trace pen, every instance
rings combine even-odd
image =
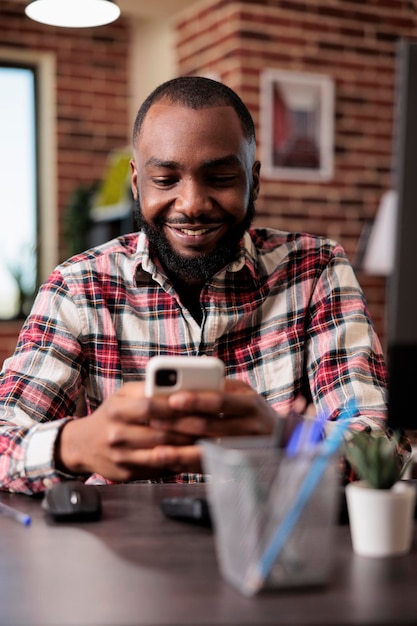
[[[250,594],[259,590],[262,584],[269,574],[273,564],[283,548],[286,541],[293,530],[302,512],[315,489],[332,455],[336,453],[343,441],[344,435],[356,410],[355,402],[351,401],[345,409],[343,418],[339,418],[330,434],[322,445],[322,451],[314,460],[304,480],[292,506],[287,512],[261,556],[257,564],[251,569],[247,575],[246,583]]]
[[[31,517],[0,501],[0,514],[5,515],[26,526],[31,523]]]
[[[294,457],[302,453],[307,453],[313,451],[318,443],[322,440],[324,431],[324,425],[326,418],[324,414],[319,414],[313,420],[304,418],[296,424],[286,447],[286,454],[290,457]]]

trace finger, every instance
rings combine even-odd
[[[169,419],[174,416],[176,416],[176,412],[170,407],[166,398],[152,398],[138,397],[123,393],[116,393],[97,410],[98,415],[102,418],[104,417],[110,420],[128,423],[147,424],[152,418],[157,417],[161,419]]]
[[[193,445],[187,445],[180,447],[163,444],[152,448],[130,449],[123,449],[119,448],[104,457],[100,458],[100,473],[111,480],[120,481],[127,481],[157,478],[171,473],[192,472],[201,472],[201,453],[198,447]]]
[[[178,445],[180,446],[193,444],[196,438],[189,435],[185,430],[182,432],[148,426],[134,425],[126,425],[118,423],[109,427],[107,435],[107,443],[110,448],[140,449],[145,448],[152,448],[161,445]]]
[[[219,431],[217,431],[214,423],[219,420],[219,418],[209,417],[211,418],[194,416],[196,417],[183,417],[173,420],[166,421],[162,420],[152,420],[149,425],[156,429],[174,434],[175,433],[179,435],[193,437],[194,439],[205,436],[212,436]]]
[[[144,468],[159,469],[163,469],[180,473],[180,472],[189,471],[197,472],[201,471],[201,451],[199,447],[194,445],[188,446],[179,446],[162,445],[148,449],[132,450],[119,451],[113,456],[112,460],[114,467],[123,468],[130,471],[130,475],[142,473]]]
[[[179,411],[187,412],[191,411],[212,413],[219,412],[222,402],[223,395],[229,393],[235,394],[254,395],[254,390],[245,382],[241,380],[226,379],[223,391],[206,390],[204,391],[187,391],[183,390],[172,393],[169,397],[169,405],[173,408]]]
[[[249,392],[253,392],[253,388],[246,382],[240,379],[236,379],[226,378],[224,387],[225,391],[230,391]]]
[[[238,435],[257,435],[270,434],[272,429],[270,420],[262,419],[255,415],[251,417],[246,416],[241,419],[235,416],[228,418],[216,415],[208,417],[198,416],[182,417],[175,420],[166,421],[160,420],[151,421],[150,425],[154,428],[187,435],[196,439],[204,437],[218,437]]]
[[[198,446],[192,445],[194,446],[184,446],[180,447],[166,446],[162,446],[158,447],[153,450],[153,462],[156,464],[152,467],[166,467],[172,471],[181,472],[185,471],[192,472],[201,472],[201,450]]]
[[[224,392],[212,391],[180,391],[171,394],[168,398],[169,407],[178,413],[199,414],[220,414],[223,401]]]
[[[260,397],[251,389],[244,386],[245,392],[243,393],[234,391],[228,392],[223,392],[206,391],[198,392],[178,392],[170,396],[168,401],[171,408],[178,413],[193,415],[197,415],[237,417],[242,417],[256,414],[259,410],[259,405]]]

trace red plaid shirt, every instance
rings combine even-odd
[[[60,478],[54,467],[53,450],[58,431],[66,419],[72,419],[82,385],[85,389],[90,410],[94,410],[125,382],[143,380],[147,360],[155,354],[192,355],[216,355],[225,362],[227,376],[244,379],[278,411],[286,413],[298,394],[310,393],[318,411],[325,412],[330,420],[336,419],[349,398],[355,397],[359,410],[358,423],[380,428],[386,417],[385,392],[386,374],[381,347],[371,324],[362,292],[341,246],[329,240],[304,234],[293,234],[267,229],[254,229],[245,235],[239,258],[217,274],[205,285],[200,297],[203,319],[201,327],[181,303],[168,278],[150,256],[145,234],[129,234],[74,257],[57,268],[41,288],[30,315],[24,324],[15,354],[5,362],[0,381],[0,488],[34,493]]]

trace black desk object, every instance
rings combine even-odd
[[[209,529],[166,518],[160,508],[161,498],[204,494],[204,485],[116,485],[101,487],[103,514],[99,522],[66,524],[48,519],[42,509],[40,500],[20,495],[1,493],[0,500],[32,516],[32,524],[26,527],[9,518],[0,516],[0,625],[5,626],[220,626],[306,625],[325,626],[417,624],[417,531],[412,551],[408,556],[385,559],[369,559],[353,555],[348,525],[339,526],[336,533],[334,566],[329,584],[323,588],[263,593],[253,598],[246,598],[224,581],[218,570],[212,533]]]

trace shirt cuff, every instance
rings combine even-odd
[[[67,419],[57,421],[39,424],[32,431],[30,435],[25,455],[25,474],[28,479],[47,481],[55,479],[59,474],[55,468],[54,455],[55,443],[61,429],[67,421]]]

